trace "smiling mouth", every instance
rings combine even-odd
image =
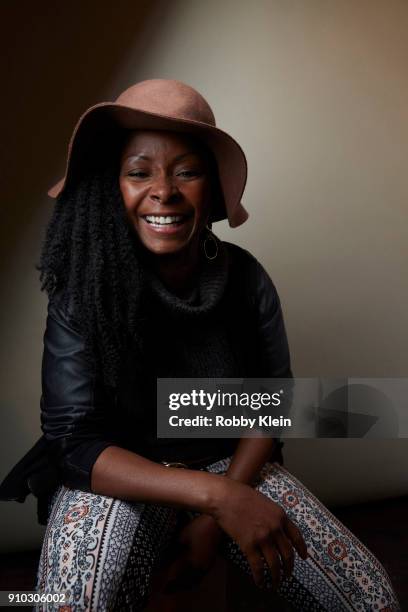
[[[173,227],[181,225],[189,219],[190,215],[185,215],[178,214],[174,215],[144,215],[143,218],[149,225],[157,227]]]

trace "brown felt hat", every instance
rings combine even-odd
[[[177,80],[153,79],[140,82],[128,88],[113,102],[103,102],[90,107],[80,118],[75,127],[69,143],[65,176],[47,192],[49,196],[56,198],[75,175],[85,171],[90,147],[100,147],[106,134],[113,134],[118,127],[124,129],[152,129],[185,132],[199,137],[207,146],[213,154],[217,163],[219,178],[224,200],[223,204],[210,220],[216,221],[228,218],[230,227],[237,227],[246,221],[249,215],[241,203],[241,199],[247,179],[247,164],[245,155],[239,144],[228,134],[217,127],[212,109],[202,95],[191,87]]]

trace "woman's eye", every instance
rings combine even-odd
[[[144,178],[149,175],[148,174],[147,172],[134,170],[135,171],[132,171],[128,172],[128,175],[133,177],[140,178]]]
[[[177,177],[180,177],[185,179],[189,179],[198,177],[204,174],[199,170],[185,170],[176,173]],[[149,176],[149,172],[141,170],[129,170],[127,175],[134,178],[143,179]]]
[[[187,178],[191,178],[201,176],[202,173],[200,171],[196,170],[186,170],[177,173],[177,176],[179,176]]]

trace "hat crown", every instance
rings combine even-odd
[[[150,79],[138,83],[130,87],[120,94],[115,103],[128,107],[144,111],[181,119],[191,120],[200,122],[215,126],[216,124],[214,115],[212,109],[202,95],[191,87],[179,81],[164,79]]]

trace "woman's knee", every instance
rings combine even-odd
[[[90,609],[93,588],[102,542],[102,535],[106,526],[106,522],[114,500],[110,498],[78,490],[69,489],[61,485],[54,498],[50,512],[39,564],[37,583],[37,589],[41,594],[54,593],[64,593],[67,601],[75,602],[78,610]],[[51,609],[48,605],[47,610]]]
[[[67,601],[74,605],[74,610],[119,610],[119,600],[123,602],[123,610],[138,610],[146,598],[149,580],[155,560],[166,540],[166,535],[175,521],[175,511],[171,509],[132,503],[92,493],[60,487],[54,498],[44,539],[38,571],[37,591],[41,593],[64,593]],[[53,610],[48,605],[36,608],[40,610]]]
[[[171,509],[132,503],[81,491],[61,487],[55,498],[45,536],[39,565],[37,589],[40,593],[65,593],[68,601],[74,604],[76,610],[120,610],[123,603],[123,610],[139,610],[146,599],[153,565],[166,540],[166,535],[172,528],[175,521],[175,511]]]

